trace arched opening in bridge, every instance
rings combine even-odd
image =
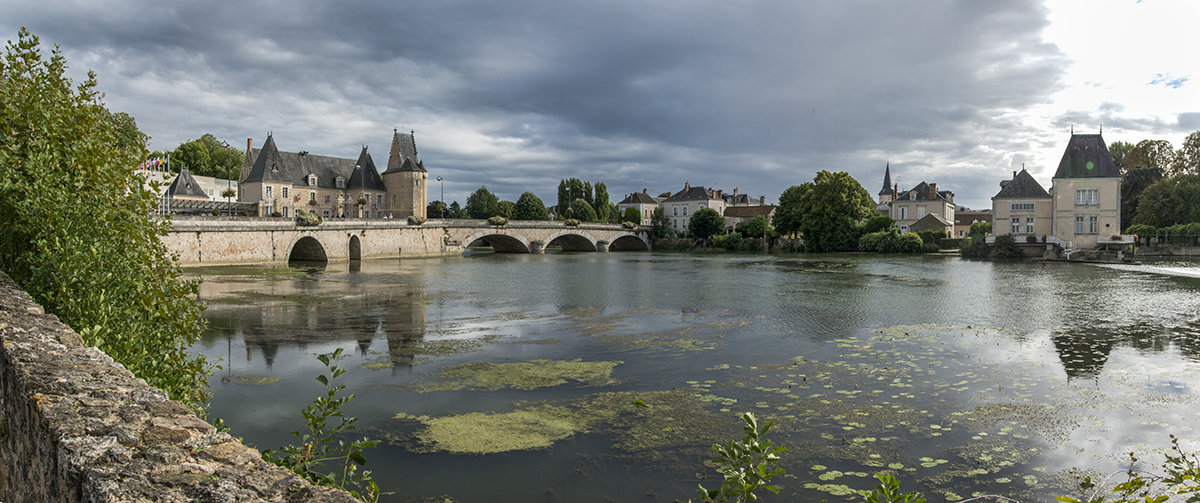
[[[349,260],[354,261],[361,260],[361,245],[359,237],[356,235],[351,235],[349,242],[349,255],[348,253]]]
[[[632,235],[625,235],[620,237],[619,237],[609,245],[609,251],[645,251],[650,249],[647,243],[639,237]]]
[[[565,234],[555,238],[546,244],[546,249],[556,249],[567,252],[596,252],[596,245],[587,238],[583,236],[575,234]]]
[[[496,253],[529,253],[530,251],[526,245],[518,239],[510,236],[499,234],[493,234],[480,237],[468,244],[465,253],[484,251],[489,247]]]
[[[288,258],[289,265],[295,262],[327,262],[327,255],[321,243],[313,237],[305,236],[298,240],[293,246]]]

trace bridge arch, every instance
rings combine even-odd
[[[349,260],[361,260],[361,243],[360,238],[356,235],[351,235],[348,244],[348,256]]]
[[[485,242],[492,247],[495,252],[500,253],[530,253],[531,248],[528,239],[523,236],[515,234],[508,234],[498,233],[494,231],[482,231],[471,235],[466,239],[461,242],[467,247],[475,245],[480,242]]]
[[[292,246],[287,257],[289,262],[298,261],[321,262],[327,262],[328,258],[324,247],[321,242],[311,236],[302,236]]]
[[[632,233],[628,233],[615,237],[609,245],[609,251],[646,251],[650,250],[650,245],[644,236]]]
[[[544,248],[558,247],[565,251],[575,251],[592,252],[597,251],[597,240],[592,236],[586,233],[575,230],[562,230],[549,235],[545,241]]]

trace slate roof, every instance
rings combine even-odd
[[[991,222],[993,216],[991,212],[977,211],[955,211],[955,221],[956,225],[968,225],[976,221]]]
[[[322,188],[337,189],[336,182],[337,177],[343,177],[346,181],[346,189],[363,189],[384,191],[385,187],[365,145],[357,161],[349,159],[301,153],[279,151],[271,135],[268,136],[261,149],[254,149],[254,162],[244,182],[281,182],[303,187],[308,187],[308,174],[317,175],[317,187]],[[362,166],[362,170],[355,170],[356,165]]]
[[[1045,199],[1051,198],[1050,194],[1024,169],[1014,175],[1013,179],[1001,182],[1001,190],[992,199],[1038,198]]]
[[[738,218],[752,218],[756,216],[763,216],[769,218],[777,207],[774,205],[760,205],[758,206],[729,206],[725,208],[724,216]]]
[[[695,186],[685,185],[684,190],[674,194],[662,201],[663,203],[672,202],[695,201],[700,200],[704,201],[713,200],[712,191],[701,186]]]
[[[356,163],[353,171],[346,186],[348,190],[372,190],[385,191],[386,188],[374,163],[368,151],[366,146],[364,146]]]
[[[1073,134],[1065,150],[1063,157],[1053,178],[1117,178],[1121,176],[1101,135],[1097,134]]]
[[[926,215],[909,226],[910,229],[929,229],[941,227],[952,227],[953,225],[944,218],[937,214],[933,213],[927,213]]]
[[[426,172],[423,162],[419,160],[415,143],[414,131],[407,134],[400,133],[395,129],[393,139],[389,155],[388,166],[384,174],[405,171],[413,171]]]
[[[885,167],[885,176],[883,182],[883,186],[882,190],[877,195],[882,195],[891,194],[892,190],[892,184],[890,174],[890,162],[888,162]]]
[[[928,200],[935,200],[930,195],[930,184],[923,181],[913,188],[898,195],[897,202],[901,202],[913,200],[917,201]],[[953,193],[950,191],[937,191],[937,199],[953,202]],[[916,194],[916,199],[909,199],[912,193]]]
[[[167,193],[172,197],[197,196],[206,198],[209,197],[186,168],[182,170],[169,187]]]
[[[658,199],[643,192],[634,192],[618,203],[619,204],[659,204]]]

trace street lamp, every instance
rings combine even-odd
[[[439,218],[444,219],[444,214],[446,205],[444,202],[444,186],[443,177],[439,176],[435,178],[439,182],[441,189],[441,196],[439,208]]]

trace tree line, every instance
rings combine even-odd
[[[1119,141],[1109,144],[1109,152],[1122,175],[1121,186],[1121,228],[1126,229],[1126,233],[1147,233],[1149,229],[1157,229],[1200,222],[1200,130],[1189,134],[1178,149],[1166,140],[1144,140],[1135,144]]]
[[[574,219],[584,222],[616,222],[620,220],[636,222],[640,219],[636,209],[619,216],[619,207],[611,202],[605,182],[586,182],[576,178],[570,178],[559,181],[557,205],[547,207],[537,195],[528,191],[522,193],[515,202],[500,199],[485,186],[481,186],[468,196],[465,206],[455,201],[448,205],[442,201],[429,202],[426,215],[431,218],[486,219],[496,216],[511,220],[550,220],[552,214],[559,220]]]

